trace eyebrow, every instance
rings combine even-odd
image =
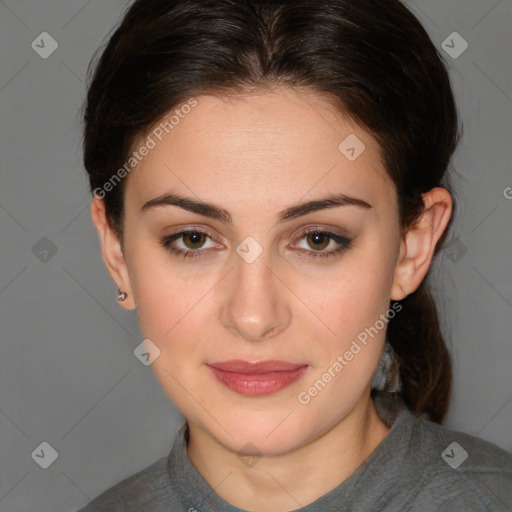
[[[232,216],[227,210],[213,203],[200,201],[174,193],[167,193],[150,200],[143,204],[140,211],[145,212],[155,207],[168,206],[176,206],[193,213],[219,220],[228,225],[232,225]],[[290,206],[278,213],[278,223],[295,219],[317,211],[344,206],[355,206],[367,209],[373,208],[370,204],[362,199],[348,196],[344,194],[337,194]]]

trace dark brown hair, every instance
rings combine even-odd
[[[405,229],[417,220],[423,209],[421,194],[437,186],[450,189],[446,172],[460,136],[456,105],[445,64],[419,20],[398,0],[137,0],[131,6],[109,40],[93,70],[89,69],[89,85],[84,115],[84,162],[93,192],[99,189],[126,163],[138,140],[174,108],[201,94],[230,94],[282,85],[319,92],[332,100],[333,107],[347,114],[369,132],[379,143],[386,169],[398,192],[401,229]],[[424,413],[434,421],[441,422],[448,409],[452,380],[450,356],[441,332],[438,314],[426,278],[416,291],[400,302],[402,310],[389,322],[386,339],[392,349],[401,392],[406,405],[418,416]],[[124,180],[103,195],[109,222],[122,240]],[[436,247],[436,254],[447,236],[448,228]]]

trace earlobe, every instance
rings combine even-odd
[[[124,308],[130,310],[135,309],[128,271],[125,261],[121,241],[109,224],[108,221],[103,200],[93,196],[91,207],[91,218],[99,234],[102,256],[104,262],[111,277],[118,288],[127,293],[126,300],[119,302]]]
[[[436,246],[450,220],[452,212],[452,199],[450,193],[445,188],[437,187],[422,195],[424,208],[420,217],[406,232],[401,240],[400,253],[395,270],[391,294],[391,300],[401,300],[418,288],[430,268]]]

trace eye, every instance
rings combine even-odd
[[[208,253],[210,251],[198,250],[203,248],[206,239],[213,239],[212,235],[206,232],[194,229],[179,232],[175,234],[164,237],[161,241],[161,245],[172,253],[181,256],[185,258],[202,256]],[[181,242],[181,247],[176,247],[173,245],[177,242]],[[215,246],[214,243],[210,248]]]
[[[302,246],[301,249],[304,249],[304,257],[309,258],[324,258],[339,255],[346,250],[351,247],[352,241],[345,237],[328,231],[323,231],[319,228],[313,228],[302,233],[299,237],[299,242],[305,241],[306,247]],[[325,251],[329,246],[331,250]],[[310,248],[314,249],[311,252]]]

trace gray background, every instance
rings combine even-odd
[[[0,141],[1,147],[0,230],[0,352],[0,512],[73,512],[108,487],[166,455],[182,419],[159,386],[150,367],[143,366],[132,353],[141,340],[135,312],[127,312],[115,302],[115,287],[101,261],[98,238],[90,219],[88,190],[81,162],[79,109],[85,94],[85,72],[92,55],[119,20],[126,3],[120,0],[0,0]],[[512,343],[512,271],[512,182],[511,161],[512,61],[511,0],[418,0],[406,3],[422,21],[438,48],[454,30],[468,42],[469,48],[455,59],[443,51],[449,66],[466,133],[454,159],[458,210],[449,248],[442,252],[434,266],[433,281],[444,306],[443,325],[452,332],[449,340],[455,363],[455,391],[446,426],[481,437],[512,451]],[[45,440],[58,452],[58,459],[47,469],[42,469],[30,455]],[[30,46],[45,31],[58,41],[58,49],[45,60]],[[459,50],[460,42],[447,43]]]

